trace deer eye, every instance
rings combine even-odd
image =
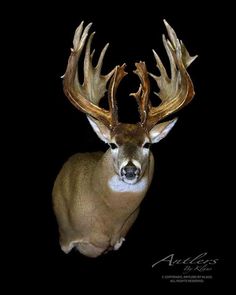
[[[148,142],[144,144],[143,147],[144,148],[149,149],[151,145],[152,144]]]
[[[113,143],[110,143],[110,145],[111,149],[115,149],[119,147],[115,144]]]

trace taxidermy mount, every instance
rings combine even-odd
[[[153,50],[157,68],[161,72],[159,76],[149,73],[144,62],[135,63],[136,69],[134,73],[140,78],[140,85],[137,92],[129,94],[136,99],[139,108],[140,122],[135,124],[120,123],[118,117],[116,99],[117,88],[126,74],[125,65],[117,66],[106,75],[101,74],[103,60],[108,44],[102,50],[96,66],[93,66],[93,50],[91,54],[91,44],[95,33],[89,34],[91,23],[84,28],[83,23],[76,29],[66,71],[63,77],[63,86],[65,94],[73,105],[80,111],[85,113],[91,126],[100,139],[110,146],[105,153],[100,152],[75,154],[64,164],[55,181],[53,189],[53,205],[59,228],[61,250],[68,254],[74,247],[85,256],[96,257],[111,250],[118,250],[124,241],[126,235],[138,216],[140,204],[147,192],[153,177],[154,159],[149,146],[158,142],[165,137],[176,123],[177,118],[168,121],[160,122],[169,115],[181,109],[191,101],[194,95],[194,86],[186,69],[197,56],[191,57],[181,40],[179,40],[170,25],[164,20],[169,39],[163,35],[163,43],[170,62],[170,78],[158,54]],[[150,84],[149,75],[155,80],[159,90],[156,94],[162,102],[157,106],[153,106],[150,100]],[[83,84],[80,83],[79,72],[77,68],[80,57],[84,51],[84,59],[83,72]],[[109,109],[102,108],[99,103],[104,96],[108,90]]]

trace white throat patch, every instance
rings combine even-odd
[[[145,178],[143,178],[135,184],[130,184],[126,183],[120,179],[118,175],[114,175],[113,177],[109,179],[108,184],[112,191],[117,192],[140,192],[144,190],[147,186],[147,179]]]

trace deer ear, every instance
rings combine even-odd
[[[93,129],[100,139],[106,143],[109,143],[110,141],[110,130],[101,122],[95,119],[90,116],[87,116],[89,122]]]
[[[177,118],[174,119],[166,122],[164,122],[156,125],[149,131],[149,135],[151,139],[151,141],[152,143],[156,143],[163,139],[169,132],[173,127],[175,124],[177,120]]]

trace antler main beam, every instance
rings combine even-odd
[[[171,114],[179,110],[190,102],[195,94],[193,84],[189,75],[186,69],[194,60],[198,56],[191,57],[188,52],[182,41],[178,39],[175,32],[168,23],[164,19],[164,23],[166,27],[169,38],[169,41],[163,34],[163,43],[169,59],[171,72],[171,77],[170,79],[163,64],[157,53],[153,49],[154,56],[156,61],[156,65],[160,72],[160,76],[157,76],[150,73],[148,74],[155,79],[160,91],[156,94],[162,101],[160,105],[156,107],[153,107],[149,99],[150,88],[150,84],[146,67],[145,62],[136,63],[136,70],[134,71],[139,77],[141,81],[141,84],[138,92],[132,94],[138,101],[141,120],[141,124],[149,130],[159,121]]]
[[[97,65],[94,68],[92,64],[94,50],[91,54],[91,45],[95,32],[90,35],[87,42],[88,33],[92,23],[89,24],[83,29],[83,21],[77,29],[76,29],[73,41],[73,45],[65,74],[63,77],[64,93],[75,107],[87,114],[102,122],[111,130],[118,122],[115,93],[117,91],[113,91],[108,95],[109,99],[109,110],[99,107],[99,102],[107,90],[106,86],[109,80],[111,80],[109,89],[113,90],[116,89],[120,81],[126,74],[124,70],[125,64],[121,66],[117,66],[106,75],[101,75],[101,71],[104,57],[109,44],[106,45],[101,52]],[[84,61],[84,81],[82,85],[79,82],[78,72],[77,68],[80,57],[85,45],[86,45]],[[111,79],[112,75],[114,79]]]

